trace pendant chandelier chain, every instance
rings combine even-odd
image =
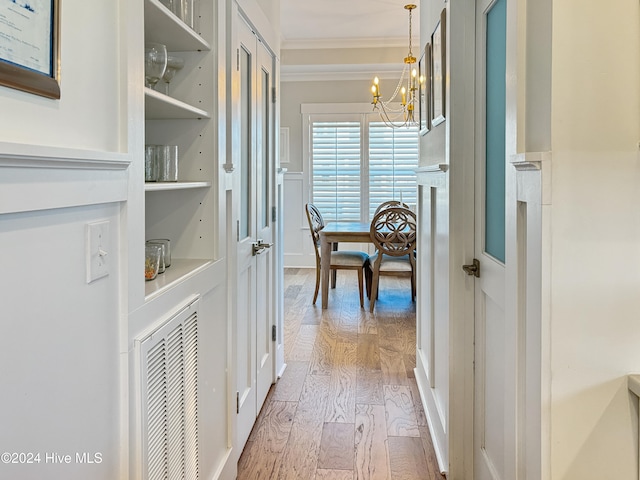
[[[412,10],[414,9],[409,9],[409,49],[408,56],[409,58],[413,58],[412,51]]]

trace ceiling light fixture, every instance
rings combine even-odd
[[[418,7],[414,4],[408,4],[403,7],[409,11],[409,51],[407,57],[404,58],[404,67],[399,81],[392,96],[386,101],[382,100],[379,83],[379,78],[376,76],[371,87],[373,98],[372,102],[374,110],[378,111],[383,122],[388,126],[395,128],[418,126],[418,120],[416,116],[416,108],[418,104],[418,84],[423,81],[417,77],[418,73],[416,67],[416,58],[412,52],[412,10]],[[399,105],[393,103],[399,92],[402,96]],[[406,81],[406,86],[402,84]]]

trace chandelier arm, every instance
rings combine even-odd
[[[405,110],[395,111],[391,111],[386,108],[384,104],[379,106],[374,104],[374,110],[378,110],[380,116],[385,125],[394,128],[398,128],[416,126],[417,124],[413,118],[413,114],[407,116]],[[400,114],[401,113],[405,114],[403,120],[399,123],[390,117],[390,113]]]

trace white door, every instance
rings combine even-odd
[[[476,92],[477,106],[476,110],[475,257],[479,262],[479,276],[475,282],[475,365],[474,428],[474,480],[496,479],[513,480],[505,478],[505,450],[508,410],[505,400],[505,390],[513,380],[505,378],[506,355],[505,342],[505,186],[505,87],[506,37],[506,0],[476,0]],[[467,273],[473,273],[473,267],[466,266]]]
[[[239,210],[237,224],[237,331],[236,357],[237,361],[237,446],[242,450],[273,380],[273,344],[271,331],[273,323],[273,270],[275,254],[272,248],[272,191],[274,179],[273,144],[273,110],[271,106],[272,72],[272,56],[240,16],[238,22],[237,72],[235,78],[239,87],[239,109],[236,109],[239,125],[239,135],[233,139],[233,147],[239,153]]]

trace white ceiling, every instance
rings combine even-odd
[[[403,0],[280,0],[282,43],[282,48],[309,48],[316,44],[320,46],[376,46],[380,45],[395,46],[407,45],[409,14],[403,6],[411,1]],[[419,14],[416,8],[412,13],[413,40],[419,38]]]

